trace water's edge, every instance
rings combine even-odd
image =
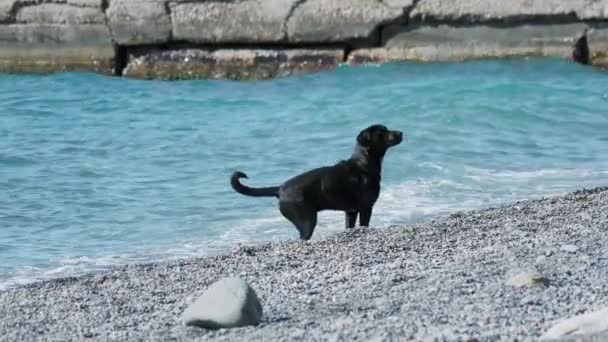
[[[608,191],[608,186],[598,186],[593,188],[584,188],[575,191],[535,197],[483,208],[464,210],[456,210],[450,213],[436,216],[410,224],[401,224],[389,225],[381,228],[373,227],[357,227],[351,230],[337,231],[309,241],[301,241],[297,239],[274,241],[238,242],[230,249],[211,252],[203,256],[179,258],[146,262],[133,262],[108,266],[101,270],[93,271],[86,271],[73,276],[62,276],[41,280],[33,280],[29,282],[0,287],[0,292],[21,288],[55,287],[70,283],[102,277],[106,274],[125,272],[131,269],[139,269],[148,270],[158,266],[167,267],[173,265],[202,263],[207,264],[217,263],[236,255],[248,254],[255,255],[255,252],[294,244],[310,244],[321,243],[333,240],[337,240],[350,233],[368,229],[375,230],[393,229],[397,228],[407,230],[415,227],[432,225],[437,221],[453,218],[475,217],[482,213],[489,211],[506,209],[529,203],[544,202],[554,202],[558,199],[571,196],[578,196]]]

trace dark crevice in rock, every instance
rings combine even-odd
[[[600,18],[586,18],[588,19],[580,20],[578,21],[589,25],[590,26],[596,25],[603,26],[608,25],[608,19]]]
[[[347,62],[350,55],[353,50],[355,50],[356,49],[349,45],[345,47],[344,52],[343,58],[342,62],[345,63]]]
[[[345,44],[353,49],[360,49],[377,47],[381,47],[381,26],[377,26],[366,38],[353,39],[344,41],[343,44]]]
[[[591,58],[590,53],[587,36],[588,30],[586,28],[581,37],[577,39],[573,47],[572,59],[576,62],[582,64],[587,65],[591,64]]]
[[[202,50],[210,52],[221,50],[255,50],[284,51],[307,50],[313,51],[330,50],[343,50],[343,59],[346,60],[346,53],[354,49],[351,45],[337,44],[302,44],[295,46],[291,45],[277,44],[250,45],[236,44],[203,44],[181,43],[171,43],[169,44],[155,44],[131,46],[117,46],[117,56],[121,54],[121,58],[117,57],[117,62],[121,61],[123,64],[122,70],[128,63],[130,58],[138,58],[147,54],[153,51],[161,52],[166,51],[193,50]],[[259,57],[261,61],[265,57]]]
[[[124,46],[116,44],[114,44],[114,50],[115,54],[114,63],[114,75],[117,76],[122,76],[123,72],[126,67],[128,63],[128,48]]]
[[[374,31],[374,35],[377,35],[375,43],[370,47],[382,47],[384,43],[382,38],[384,34],[385,28],[391,26],[395,25],[406,26],[409,24],[409,16],[411,12],[421,0],[414,0],[411,6],[404,7],[401,15],[393,20],[385,22],[379,24]],[[383,0],[379,0],[383,5],[387,6]]]
[[[385,29],[390,26],[398,25],[401,26],[407,26],[409,23],[408,17],[405,10],[404,13],[401,17],[399,17],[394,20],[387,22],[385,22],[376,27],[373,34],[376,36],[375,43],[371,46],[368,47],[382,47],[384,44],[383,38],[385,33]]]
[[[414,0],[411,6],[405,8],[404,11],[404,16],[407,18],[409,18],[411,13],[421,0]]]
[[[304,43],[290,44],[282,42],[258,43],[202,43],[198,44],[185,41],[172,41],[171,43],[165,44],[155,44],[147,45],[129,46],[130,49],[151,48],[155,48],[159,50],[188,49],[203,49],[212,51],[215,50],[231,49],[250,50],[286,50],[309,49],[317,50],[328,49],[343,49],[349,44],[356,44],[352,42],[326,43]]]
[[[109,7],[109,0],[101,0],[101,9],[104,15],[105,24],[108,30],[113,47],[114,51],[114,57],[113,74],[117,76],[121,76],[123,68],[126,66],[126,58],[125,51],[124,47],[119,46],[115,41],[111,26],[108,18],[107,11]]]
[[[525,15],[502,18],[485,18],[482,16],[469,15],[452,18],[444,18],[422,17],[419,15],[409,17],[409,23],[430,26],[448,25],[454,27],[463,27],[486,26],[500,28],[510,28],[525,25],[551,25],[566,24],[581,23],[581,21],[574,12],[568,14],[558,15]]]
[[[112,30],[111,26],[109,23],[108,14],[107,16],[107,11],[109,7],[109,0],[102,0],[101,7],[101,9],[104,15],[105,25],[107,26],[110,36],[110,38],[112,42],[112,44],[116,45]]]
[[[169,20],[170,28],[169,33],[168,42],[171,42],[173,39],[173,19],[171,13],[171,3],[168,1],[164,3],[165,7],[165,10],[168,16]]]
[[[288,33],[288,24],[291,18],[294,14],[298,7],[305,3],[308,0],[296,0],[291,7],[284,21],[282,26],[283,38],[287,42],[289,38]]]

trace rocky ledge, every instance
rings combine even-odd
[[[90,71],[134,77],[169,79],[200,78],[265,78],[327,69],[342,63],[354,64],[399,61],[459,61],[468,59],[531,56],[546,56],[570,58],[584,64],[608,67],[608,0],[539,0],[517,1],[489,0],[230,0],[0,0],[0,72],[21,72]]]
[[[61,279],[0,291],[0,340],[15,341],[47,340],[152,341],[184,340],[253,341],[273,341],[296,340],[319,341],[475,340],[488,341],[538,340],[542,336],[549,338],[605,341],[608,337],[608,283],[605,278],[608,273],[608,188],[599,188],[544,199],[519,202],[511,205],[470,212],[458,212],[426,223],[380,229],[355,229],[321,240],[270,243],[254,247],[240,246],[227,255],[154,264],[125,266],[111,271],[75,278]],[[255,302],[254,326],[215,330],[186,326],[187,320],[196,320],[197,310],[218,310],[222,312],[201,312],[199,317],[219,317],[234,326],[238,315],[227,306],[237,306],[247,298],[210,284],[225,277],[237,277],[251,285],[264,310]],[[222,295],[242,298],[224,302],[225,306],[203,305]]]

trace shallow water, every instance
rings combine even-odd
[[[532,197],[555,194],[608,183],[608,75],[581,65],[548,59],[531,59],[437,64],[406,63],[367,67],[345,67],[329,72],[251,83],[219,81],[151,82],[73,73],[44,76],[0,75],[0,287],[105,268],[118,264],[214,254],[227,250],[239,242],[297,239],[297,231],[278,213],[274,198],[245,198],[229,188],[229,175],[238,168],[251,176],[246,184],[257,186],[274,185],[302,171],[349,157],[357,131],[375,122],[406,132],[406,142],[389,152],[385,160],[382,193],[373,213],[372,225],[376,227],[415,222],[452,211],[490,206]],[[343,230],[343,213],[323,212],[314,239]]]

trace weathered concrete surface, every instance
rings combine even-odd
[[[100,0],[39,1],[21,0],[0,0],[0,21],[6,24],[0,26],[0,72],[28,72],[45,73],[57,71],[95,71],[109,74],[113,73],[115,53],[110,34]]]
[[[396,7],[388,6],[377,0],[353,0],[345,1],[307,0],[297,7],[287,23],[288,38],[290,42],[313,42],[317,43],[350,41],[370,38],[374,32],[380,25],[397,20],[404,15],[404,9]],[[392,0],[393,5],[397,2]],[[404,4],[410,3],[407,0]]]
[[[74,70],[95,71],[109,74],[113,72],[114,60],[114,50],[107,26],[99,24],[83,25],[43,24],[13,24],[2,26],[0,30],[0,72],[35,72],[44,73],[56,71],[70,71]]]
[[[30,22],[47,23],[81,24],[96,23],[105,23],[105,16],[102,10],[102,0],[0,0],[0,23]]]
[[[581,19],[587,20],[588,19],[608,19],[608,0],[586,0],[586,6],[582,9],[577,11],[577,16]]]
[[[167,43],[171,37],[171,21],[166,4],[158,0],[145,1],[141,0],[110,0],[110,5],[107,11],[108,22],[114,41],[119,44],[124,45],[136,45],[162,43]]]
[[[196,43],[263,43],[284,41],[285,36],[284,23],[295,0],[247,0],[240,2],[231,2],[219,1],[184,3],[173,4],[171,8],[173,31],[174,40]]]
[[[67,0],[67,3],[74,6],[85,7],[90,7],[101,8],[103,4],[103,0]]]
[[[146,79],[195,79],[199,78],[244,80],[251,79],[266,79],[307,72],[312,72],[335,68],[344,59],[344,51],[340,49],[303,49],[273,50],[224,49],[215,51],[199,49],[157,50],[144,49],[131,53],[128,64],[124,71],[123,76]]]
[[[592,65],[608,69],[608,24],[599,25],[595,25],[588,35],[588,41],[589,47],[591,54],[591,61]]]
[[[464,21],[470,23],[482,22],[486,21],[523,20],[541,17],[557,20],[566,17],[585,19],[608,19],[608,0],[535,0],[515,1],[493,0],[460,0],[456,1],[434,0],[420,0],[411,12],[409,17],[425,20],[430,19],[444,21]]]
[[[493,57],[536,56],[546,56],[570,58],[576,39],[581,36],[586,28],[586,24],[564,24],[560,25],[524,25],[507,28],[495,27],[482,25],[469,27],[455,27],[446,25],[430,26],[390,26],[383,32],[383,47],[379,49],[370,49],[353,52],[349,58],[349,63],[356,64],[367,62],[383,62],[404,60],[427,61],[459,61],[469,59]]]
[[[379,0],[387,6],[395,8],[403,9],[408,10],[412,8],[414,6],[415,2],[414,0]]]
[[[469,59],[526,56],[552,56],[572,58],[574,41],[582,36],[585,27],[592,26],[588,39],[592,65],[608,67],[608,0],[520,0],[514,1],[492,0],[274,0],[0,0],[0,72],[43,72],[67,70],[85,70],[111,72],[115,65],[130,64],[126,74],[149,78],[238,77],[272,77],[286,73],[291,68],[314,71],[328,66],[323,58],[317,68],[313,56],[327,56],[328,46],[355,49],[348,58],[350,64],[407,60],[432,61],[457,61]],[[260,62],[270,49],[283,58],[291,53],[288,49],[294,49],[293,57],[304,51],[311,59],[305,64]],[[124,61],[118,51],[140,51],[135,47],[145,47],[147,52]],[[211,68],[207,63],[191,62],[178,66],[186,58],[213,60],[219,56],[220,61]],[[247,50],[256,57],[228,58],[230,54],[245,56]],[[312,53],[313,46],[321,46],[319,51]],[[114,43],[125,48],[115,50]],[[218,71],[224,64],[228,70]],[[234,69],[243,66],[243,73]],[[253,64],[258,63],[259,71]]]
[[[105,24],[106,20],[101,8],[81,7],[59,4],[48,3],[37,6],[30,6],[21,8],[17,11],[16,22],[21,23],[56,24],[78,25],[87,24]]]

